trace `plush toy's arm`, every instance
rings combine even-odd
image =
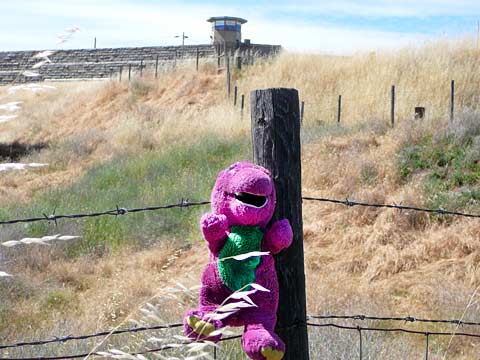
[[[293,238],[293,232],[288,219],[283,219],[273,223],[271,227],[267,231],[264,239],[266,247],[271,253],[275,254],[281,251],[281,250],[290,246],[292,242]]]
[[[216,257],[224,245],[227,234],[225,233],[229,230],[229,226],[227,218],[225,215],[211,213],[207,213],[202,216],[200,224],[202,233],[204,237],[208,244],[209,249]]]

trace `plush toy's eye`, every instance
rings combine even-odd
[[[260,208],[266,205],[267,201],[268,200],[266,196],[258,195],[253,194],[244,192],[238,192],[240,193],[235,193],[235,197],[237,200],[250,206]]]

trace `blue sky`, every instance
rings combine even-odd
[[[243,27],[243,37],[251,39],[255,43],[281,44],[288,50],[331,53],[348,53],[364,50],[376,50],[382,48],[397,48],[404,45],[416,44],[438,38],[451,38],[469,36],[475,37],[477,32],[477,22],[480,18],[480,0],[365,0],[281,1],[244,0],[240,1],[140,0],[0,0],[0,50],[47,49],[93,47],[93,38],[97,37],[97,47],[141,46],[179,44],[180,40],[174,36],[186,32],[188,45],[209,42],[210,26],[205,20],[209,17],[226,15],[243,17],[249,21]],[[57,36],[64,34],[64,29],[74,25],[82,29],[64,44],[58,44]]]

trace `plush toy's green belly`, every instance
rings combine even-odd
[[[221,259],[239,255],[255,251],[261,251],[261,241],[263,237],[263,232],[257,227],[232,226],[224,246],[219,255],[218,268],[222,282],[230,289],[234,292],[255,281],[255,271],[260,262],[260,256],[251,257],[244,260],[226,259],[221,261]]]

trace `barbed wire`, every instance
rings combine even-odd
[[[340,320],[338,319],[351,320],[358,320],[362,321],[366,320],[383,321],[396,321],[407,322],[414,323],[412,322],[431,323],[439,323],[470,326],[480,326],[480,322],[472,322],[455,319],[448,320],[444,319],[428,319],[418,318],[410,316],[404,317],[382,317],[378,316],[358,315],[308,315],[306,319],[313,319],[326,320],[333,319]]]
[[[391,332],[400,332],[414,334],[429,336],[463,336],[467,337],[480,338],[480,334],[467,333],[461,332],[443,332],[427,331],[413,330],[401,328],[383,328],[369,327],[353,326],[343,325],[332,323],[319,324],[317,323],[307,323],[307,326],[316,327],[332,327],[342,329],[365,331]]]
[[[46,340],[39,340],[27,342],[21,342],[4,345],[0,345],[0,350],[5,349],[29,346],[36,346],[60,342],[62,343],[73,340],[83,340],[97,337],[122,334],[127,333],[134,333],[157,330],[163,330],[181,327],[183,323],[173,323],[173,324],[139,327],[133,327],[114,330],[107,330],[95,333],[75,336],[71,335],[65,336],[56,336],[52,339]],[[480,326],[480,322],[471,322],[454,319],[426,319],[409,316],[403,317],[386,317],[362,315],[334,315],[307,315],[307,320],[315,319],[322,320],[340,319],[349,320],[359,320],[394,321],[432,323],[442,323],[458,325],[475,326]]]
[[[42,340],[27,342],[21,342],[13,344],[5,345],[0,345],[0,350],[4,349],[29,346],[42,345],[59,342],[63,343],[72,340],[83,340],[96,337],[114,335],[126,333],[135,333],[147,331],[168,329],[181,327],[183,325],[180,323],[176,323],[172,324],[160,325],[155,326],[143,327],[134,327],[115,330],[108,330],[90,334],[84,335],[74,336],[70,335],[66,336],[56,336],[52,339],[48,340]]]
[[[44,213],[42,217],[38,217],[3,221],[0,221],[0,225],[14,224],[19,223],[27,223],[41,221],[53,221],[55,222],[60,219],[73,219],[104,216],[114,216],[125,215],[129,213],[135,213],[140,212],[162,210],[162,209],[181,208],[211,204],[209,201],[199,202],[190,202],[187,200],[182,199],[180,203],[167,205],[145,207],[128,209],[116,206],[116,209],[90,213],[77,214],[57,215],[55,213],[48,215]]]
[[[421,207],[399,205],[395,204],[373,203],[362,202],[352,201],[348,199],[342,200],[317,197],[303,197],[302,200],[313,201],[326,202],[344,205],[349,207],[360,206],[364,207],[385,208],[391,208],[401,210],[411,210],[413,211],[431,213],[441,215],[446,215],[459,216],[473,218],[480,218],[480,214],[472,214],[454,211],[451,211],[440,208],[436,209],[420,208]]]
[[[426,337],[426,357],[428,360],[428,340],[430,336],[458,336],[474,338],[480,338],[480,334],[452,331],[448,332],[434,331],[424,331],[401,328],[390,328],[368,327],[344,325],[333,323],[316,323],[308,322],[303,324],[309,327],[326,328],[335,328],[343,330],[355,330],[359,332],[360,338],[360,356],[362,356],[362,331],[385,332],[398,332],[418,335],[422,335]],[[9,358],[2,357],[2,360],[58,360],[84,358],[88,356],[104,356],[104,354],[97,352],[90,353],[87,353],[71,355],[53,356],[49,357]],[[139,352],[126,353],[127,355],[132,356],[141,355],[158,352],[179,347],[179,346],[191,344],[193,342],[185,342],[173,345],[167,345],[156,348],[144,350]],[[241,338],[241,334],[220,339],[219,341],[226,341]],[[408,317],[406,318],[386,318],[389,320],[411,319]],[[382,320],[385,318],[379,317],[374,320]],[[360,316],[363,319],[368,317],[360,315]],[[359,315],[353,315],[349,317],[356,317]],[[439,320],[431,320],[435,322]],[[340,317],[345,319],[345,316]],[[334,317],[334,315],[330,316],[328,317]],[[450,320],[446,320],[445,321],[450,322]]]
[[[180,203],[174,204],[155,206],[135,208],[130,209],[116,206],[116,209],[91,213],[60,215],[54,213],[50,215],[44,214],[40,217],[0,221],[0,225],[5,225],[21,223],[27,223],[41,221],[56,221],[60,219],[73,219],[103,216],[114,216],[125,215],[129,213],[133,213],[166,209],[208,205],[211,201],[189,202],[188,200],[182,199]],[[358,206],[380,208],[391,208],[401,210],[407,210],[431,213],[439,215],[446,215],[459,216],[473,218],[480,218],[480,214],[473,214],[455,211],[451,211],[440,208],[436,209],[432,209],[394,204],[374,203],[360,202],[347,199],[343,200],[318,197],[302,197],[302,200],[324,202],[339,204],[351,207]]]
[[[10,358],[1,357],[2,360],[56,360],[84,358],[91,356],[98,356],[105,357],[105,355],[101,353],[97,352],[90,352],[92,353],[87,353],[71,355],[66,355],[46,357]],[[188,345],[194,343],[193,342],[186,342],[175,344],[169,345],[165,345],[157,348],[149,349],[143,351],[128,353],[124,353],[129,356],[133,356],[142,355],[146,354],[159,352],[171,349],[176,349],[180,346]],[[217,340],[220,342],[241,338],[241,335],[235,335]],[[201,340],[197,342],[202,342]]]

